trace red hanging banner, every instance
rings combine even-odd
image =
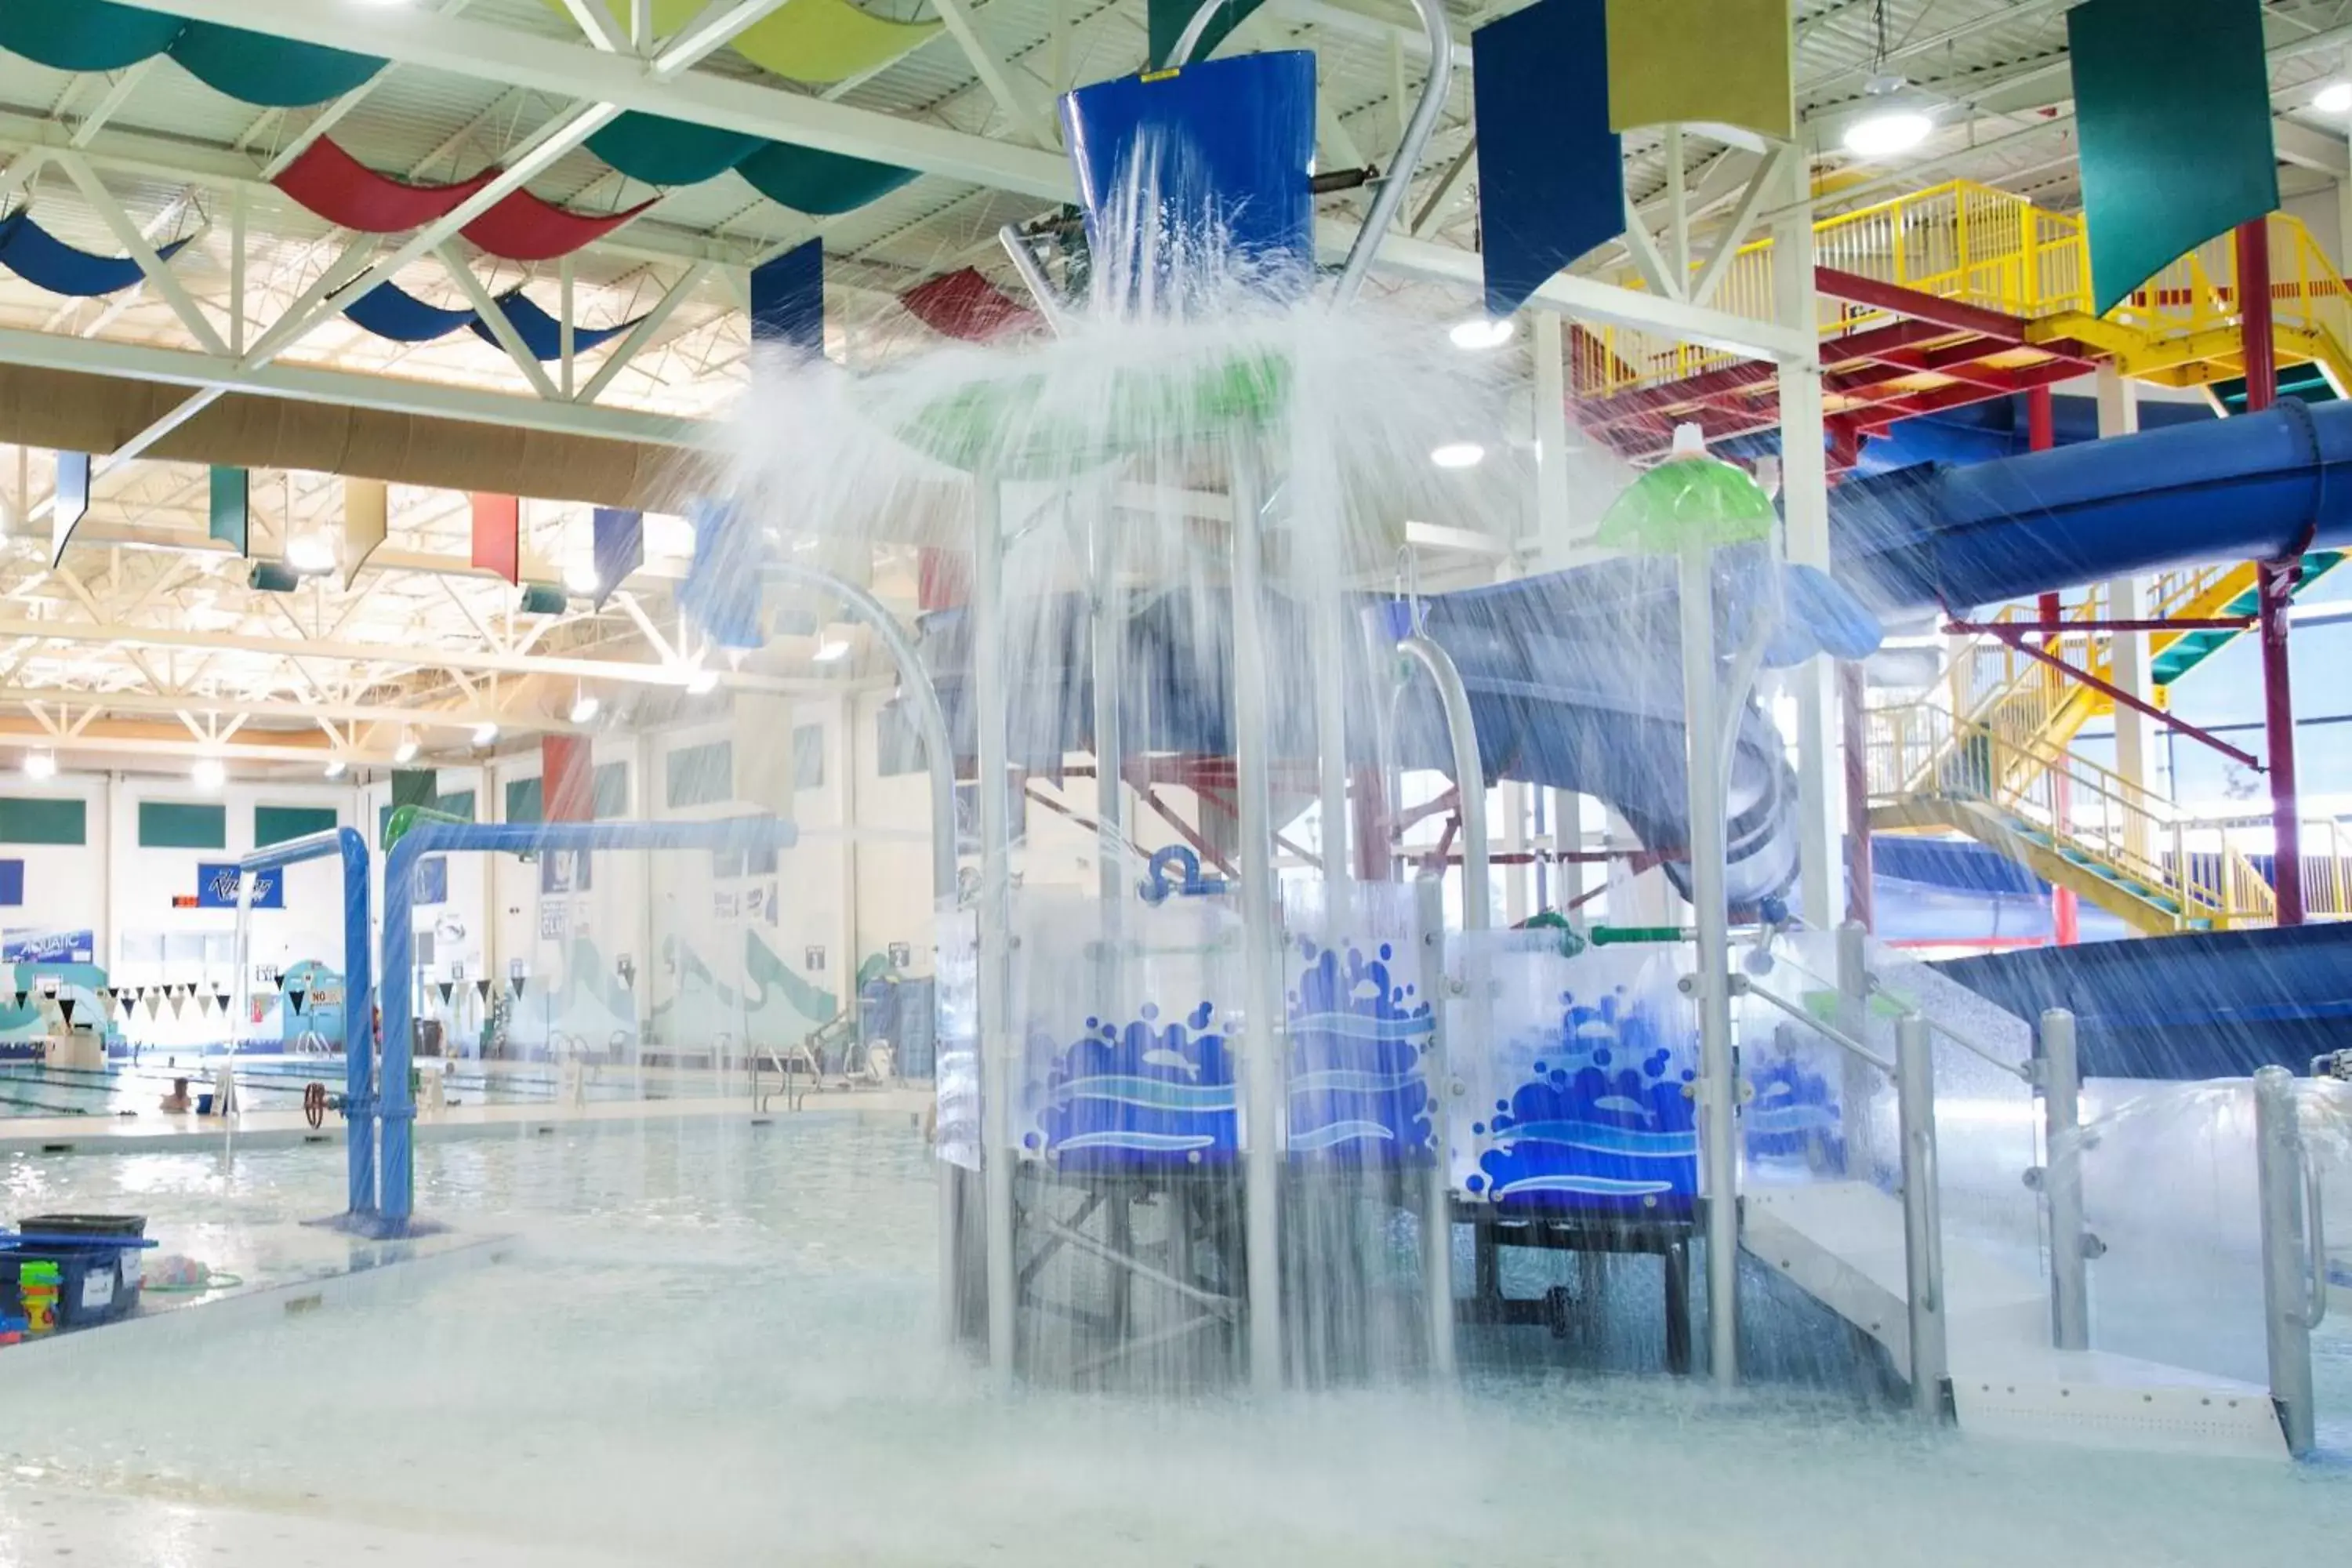
[[[542,737],[541,801],[543,819],[548,822],[586,822],[593,819],[593,774],[592,741],[587,736],[548,734]]]
[[[475,568],[494,571],[512,584],[518,583],[520,562],[520,499],[512,496],[476,494],[472,496],[471,563]]]

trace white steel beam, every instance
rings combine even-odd
[[[695,263],[676,282],[609,353],[591,379],[573,396],[574,401],[583,405],[593,405],[614,379],[653,342],[679,306],[700,287],[709,269],[707,264]]]
[[[589,727],[573,725],[563,716],[539,716],[508,707],[415,707],[185,693],[84,690],[0,686],[0,706],[22,706],[44,721],[48,707],[69,708],[82,714],[82,723],[105,713],[142,717],[175,717],[201,713],[219,719],[341,721],[347,724],[406,724],[416,728],[469,730],[487,722],[510,729],[554,732],[585,732]]]
[[[447,671],[535,675],[683,689],[695,672],[687,664],[656,665],[617,660],[496,652],[488,649],[280,637],[109,623],[0,619],[0,639],[24,637],[56,644],[232,651],[336,662],[379,664]],[[839,690],[840,682],[816,679],[785,678],[720,669],[714,672],[723,689],[782,693]]]
[[[560,395],[557,388],[512,323],[501,300],[492,296],[465,261],[446,242],[434,250],[446,273],[457,282],[480,319],[541,399],[554,401]]]
[[[468,20],[436,17],[400,8],[318,5],[314,0],[137,0],[141,7],[376,56],[394,61],[873,160],[1058,202],[1070,199],[1075,182],[1062,156],[742,80],[703,73],[688,81],[674,79],[688,64],[668,50],[655,63]]]
[[[1003,61],[978,31],[965,0],[932,0],[939,16],[996,104],[1024,140],[1036,146],[1052,148],[1059,142],[1050,120],[1024,84],[1014,79]]]
[[[162,258],[148,239],[78,152],[58,153],[55,158],[106,226],[138,266],[149,284],[156,289],[200,346],[209,353],[226,356],[230,350],[178,276]]]

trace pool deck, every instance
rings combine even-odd
[[[341,1119],[331,1115],[314,1130],[299,1110],[242,1111],[229,1118],[146,1110],[133,1116],[10,1117],[0,1121],[0,1157],[15,1153],[121,1153],[218,1148],[226,1139],[251,1148],[343,1142]],[[534,1134],[610,1122],[754,1115],[748,1095],[739,1093],[724,1097],[592,1101],[582,1105],[530,1103],[460,1106],[417,1115],[415,1136],[420,1142],[503,1133]],[[934,1101],[928,1084],[884,1089],[836,1089],[807,1095],[797,1111],[784,1110],[781,1095],[761,1120],[835,1113],[923,1115]]]

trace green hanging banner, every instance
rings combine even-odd
[[[250,473],[245,468],[215,466],[210,469],[209,538],[229,544],[239,556],[249,555]]]
[[[1201,0],[1148,0],[1147,12],[1150,68],[1164,68],[1195,13],[1201,8]],[[1197,63],[1210,58],[1218,47],[1256,10],[1263,0],[1226,0],[1206,26],[1189,63]]]
[[[2105,315],[2165,267],[2208,240],[2270,213],[2280,204],[2260,0],[2090,0],[2067,14],[2084,202],[2097,314]]]

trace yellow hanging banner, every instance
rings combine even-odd
[[[871,16],[847,0],[792,0],[730,40],[732,48],[761,68],[797,81],[823,84],[835,82],[876,69],[924,43],[940,30],[940,23],[898,23]],[[708,0],[653,0],[652,21],[656,37],[667,38],[679,32],[708,9]],[[563,0],[544,0],[551,10],[569,16]],[[611,13],[625,17],[627,5],[612,6]]]
[[[1619,132],[1670,123],[1715,123],[1739,127],[1770,138],[1788,141],[1794,132],[1789,0],[1606,0],[1608,72],[1611,127]]]

